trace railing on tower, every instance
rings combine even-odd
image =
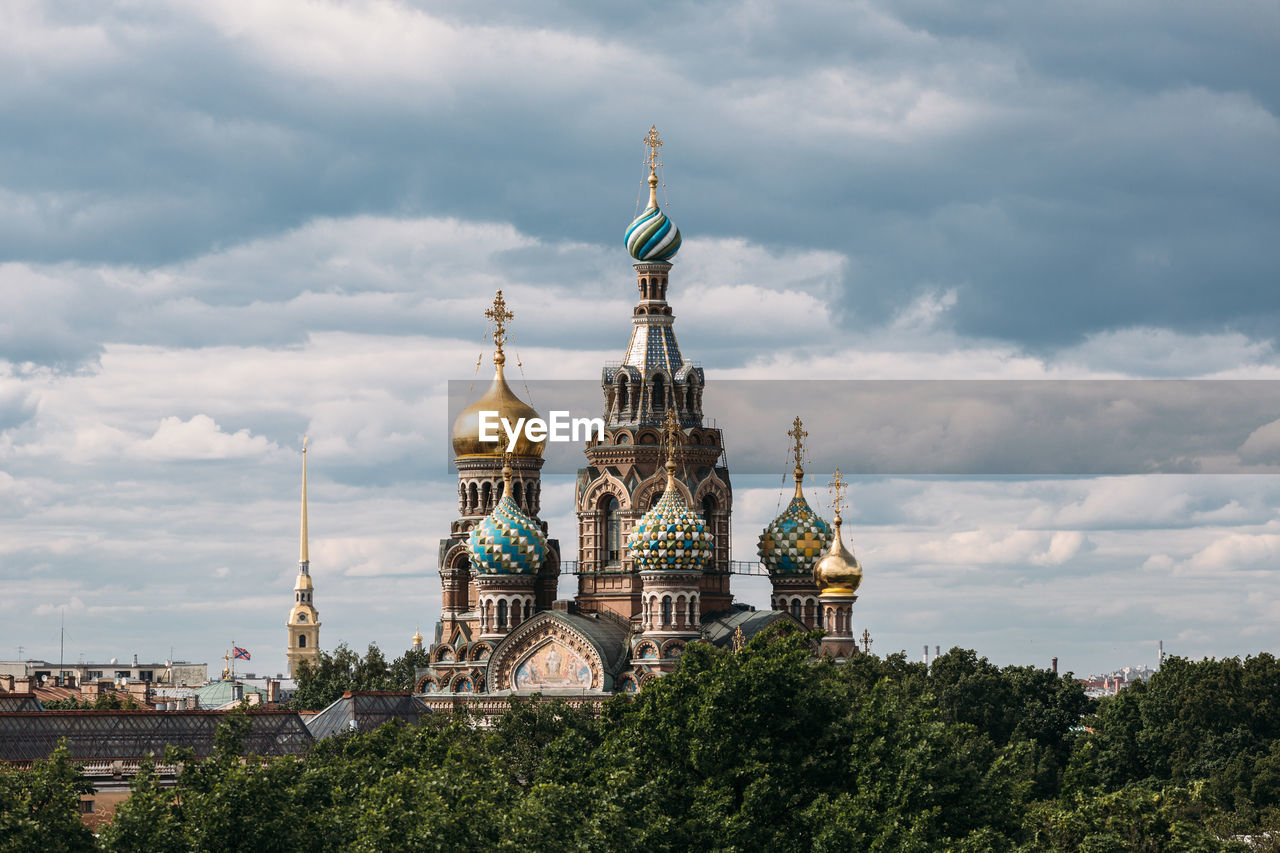
[[[564,574],[575,574],[619,573],[624,570],[616,564],[584,563],[577,561],[566,560],[560,562],[560,571]],[[764,565],[757,562],[745,561],[729,561],[729,574],[756,576],[768,576],[768,572]]]

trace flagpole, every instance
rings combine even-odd
[[[235,653],[236,645],[233,639],[231,642],[231,650],[232,648],[230,663],[230,677],[233,682],[235,679],[235,674],[234,670],[236,657]]]

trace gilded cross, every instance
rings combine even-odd
[[[660,160],[659,151],[663,143],[656,129],[656,125],[653,125],[643,141],[648,148],[648,153],[646,157],[646,162],[652,173],[656,173],[656,170],[660,164]]]
[[[740,651],[745,646],[746,642],[745,636],[739,624],[735,629],[732,639],[733,649],[735,653]]]
[[[506,339],[506,323],[515,317],[513,313],[508,310],[500,288],[496,293],[491,309],[485,311],[485,316],[494,323],[493,337],[498,354],[503,353],[503,344]]]
[[[868,629],[864,629],[862,636],[863,653],[869,652],[870,645],[873,643]]]
[[[802,467],[802,461],[803,441],[808,435],[807,431],[803,430],[803,425],[800,417],[797,415],[793,423],[793,428],[788,433],[794,440],[794,449],[796,468]]]
[[[842,478],[838,466],[828,487],[834,496],[834,506],[835,514],[839,515],[844,504],[844,500],[848,485]]]

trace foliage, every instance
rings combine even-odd
[[[18,772],[0,764],[0,853],[40,850],[52,853],[70,853],[95,849],[93,835],[79,819],[79,806],[81,794],[92,792],[92,786],[85,782],[78,766],[72,761],[65,743],[60,743],[47,760],[37,761],[32,769]]]
[[[1280,851],[1280,742],[1277,738],[1276,662],[1268,657],[1194,663],[1172,659],[1154,679],[1094,706],[1076,679],[1026,667],[998,667],[971,652],[955,648],[928,667],[899,656],[860,655],[841,665],[812,658],[813,636],[779,627],[759,634],[737,652],[691,643],[675,672],[635,695],[614,698],[598,716],[558,700],[512,699],[509,710],[490,725],[461,713],[429,715],[414,726],[392,723],[372,732],[344,734],[321,741],[303,758],[244,757],[245,715],[228,714],[209,759],[171,750],[164,762],[183,765],[174,787],[161,787],[149,765],[133,780],[133,794],[100,838],[101,849],[175,851],[617,850],[622,851],[1089,851],[1240,851],[1251,834],[1255,850]],[[64,750],[33,772],[0,772],[0,849],[88,849],[74,813],[78,777]],[[310,674],[311,701],[320,703],[336,690],[390,687],[420,664],[408,654],[389,665],[375,646],[362,657],[341,646]]]
[[[297,686],[291,705],[300,710],[321,710],[349,691],[413,690],[415,667],[425,667],[429,661],[426,651],[409,650],[389,664],[377,644],[370,644],[363,658],[343,642],[331,653],[322,650],[316,663],[303,661],[296,676]]]

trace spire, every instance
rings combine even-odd
[[[663,142],[656,129],[656,125],[652,125],[644,140],[648,150],[646,161],[650,171],[648,182],[650,189],[649,201],[646,208],[658,208],[657,195],[657,187],[659,180],[656,174],[657,170],[661,164],[660,152]]]
[[[801,417],[796,416],[793,423],[793,428],[787,433],[794,439],[794,446],[795,466],[793,472],[795,483],[795,498],[802,498],[802,485],[804,472],[802,466],[803,442],[808,434],[803,428]]]
[[[674,407],[668,408],[663,423],[663,444],[666,457],[665,468],[667,475],[666,490],[670,491],[674,489],[674,477],[677,467],[676,458],[683,434]]]
[[[302,479],[299,566],[302,573],[308,573],[309,567],[307,492],[307,467],[306,463],[307,443],[307,437],[304,436],[302,451]]]

